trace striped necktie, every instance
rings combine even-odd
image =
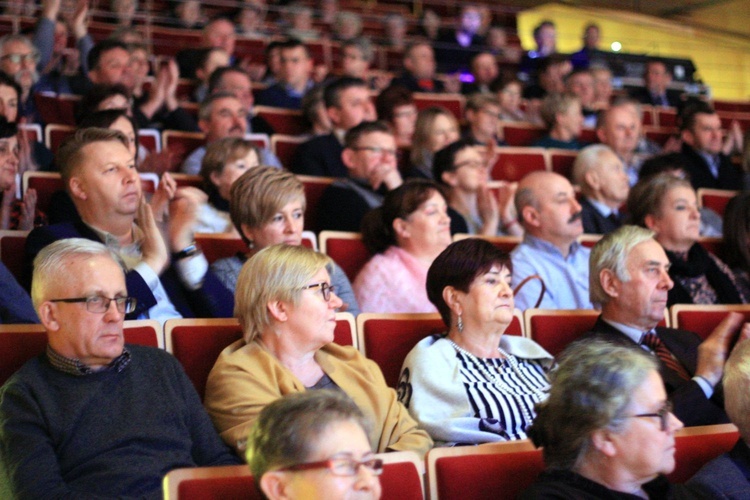
[[[645,333],[641,340],[641,344],[646,346],[670,369],[674,371],[682,378],[686,380],[690,380],[690,375],[686,370],[674,357],[658,336],[655,331],[652,330]]]

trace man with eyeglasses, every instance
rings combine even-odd
[[[728,422],[724,407],[723,392],[719,383],[724,372],[724,363],[735,341],[739,343],[750,336],[750,326],[739,313],[729,313],[705,340],[692,332],[659,326],[664,319],[668,291],[674,286],[668,272],[670,263],[662,247],[653,237],[653,232],[643,228],[626,225],[604,236],[592,249],[590,260],[590,295],[592,303],[601,305],[601,314],[586,339],[600,338],[614,343],[633,346],[638,345],[655,356],[659,362],[661,375],[675,414],[686,426],[709,425]]]
[[[500,103],[494,95],[488,94],[475,93],[468,97],[466,104],[465,116],[468,123],[468,127],[464,134],[464,139],[472,144],[484,146],[489,146],[506,145],[505,141],[498,136],[501,108]]]
[[[161,498],[161,483],[164,475],[174,468],[235,464],[239,461],[221,441],[209,419],[192,384],[175,358],[158,348],[124,344],[123,323],[125,315],[135,309],[138,300],[128,296],[125,277],[116,255],[101,243],[75,238],[56,242],[43,249],[34,261],[32,300],[47,334],[48,343],[45,353],[27,362],[0,390],[0,498],[120,497]]]
[[[342,160],[348,171],[348,177],[338,179],[324,191],[320,201],[320,223],[322,229],[330,230],[360,232],[362,219],[367,212],[380,206],[386,193],[400,186],[403,182],[397,167],[397,150],[394,136],[387,124],[381,121],[373,122],[367,121],[361,123],[347,132],[345,139],[345,145],[342,155]]]

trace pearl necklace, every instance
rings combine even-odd
[[[515,397],[522,398],[530,395],[533,402],[539,402],[543,400],[545,395],[542,391],[528,384],[522,375],[516,357],[507,353],[499,347],[497,348],[501,355],[505,358],[518,379],[531,393],[520,393],[507,384],[495,373],[491,372],[485,367],[485,363],[476,356],[461,347],[452,340],[447,339],[451,344],[455,350],[463,355],[473,362],[488,381],[503,391]],[[530,425],[533,421],[533,417],[527,408],[522,404],[517,405],[526,421]]]

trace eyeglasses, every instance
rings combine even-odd
[[[353,147],[352,150],[357,151],[362,151],[362,150],[366,151],[371,152],[376,155],[384,155],[389,156],[396,157],[397,153],[397,149],[390,149],[378,147]]]
[[[137,303],[137,299],[133,297],[118,297],[112,298],[101,296],[90,296],[92,297],[70,298],[49,300],[52,302],[75,303],[85,303],[87,311],[94,313],[106,313],[109,309],[110,303],[114,300],[117,310],[121,313],[127,314],[133,312]]]
[[[356,476],[360,466],[365,466],[375,477],[383,473],[383,460],[378,458],[372,458],[360,461],[349,458],[330,458],[326,460],[299,464],[290,466],[280,469],[282,471],[296,471],[326,468],[334,475],[348,477]]]
[[[461,162],[454,165],[454,169],[457,170],[463,167],[468,167],[480,169],[484,169],[486,167],[486,163],[482,161],[478,160],[466,160],[468,161]]]
[[[335,287],[330,285],[326,282],[320,282],[302,287],[302,290],[317,288],[319,287],[324,299],[327,303],[331,297],[331,293],[335,293]]]
[[[502,117],[503,116],[499,113],[496,113],[490,110],[485,108],[486,109],[480,109],[481,112],[484,113],[489,116],[496,119],[501,119]]]
[[[673,406],[671,402],[667,401],[663,407],[659,411],[655,413],[648,413],[633,415],[629,417],[635,418],[654,417],[659,418],[662,432],[668,429],[669,420],[669,416],[672,412]]]
[[[27,54],[7,54],[1,57],[0,59],[8,60],[15,64],[18,64],[22,62],[31,62],[35,63],[39,61],[40,55],[36,52],[32,52]]]

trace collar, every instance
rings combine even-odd
[[[119,373],[127,367],[131,360],[131,355],[127,347],[123,347],[123,351],[121,355],[114,359],[110,364],[103,368],[95,370],[83,363],[78,358],[69,358],[62,355],[53,350],[48,343],[46,351],[46,355],[51,365],[56,369],[62,372],[76,376],[84,376],[106,371],[115,371]]]
[[[344,145],[344,141],[347,130],[336,128],[335,127],[332,133],[332,134],[338,141],[342,146]]]
[[[117,237],[107,231],[101,230],[85,222],[83,223],[94,232],[107,247],[117,251],[119,251],[124,248],[128,248],[134,245],[140,245],[144,237],[144,234],[140,228],[134,223],[132,225],[132,235],[133,243],[125,246],[121,246]]]
[[[526,233],[524,237],[523,243],[528,245],[533,248],[539,249],[549,253],[553,252],[562,255],[558,248],[550,242]],[[570,245],[568,257],[573,256],[581,248],[581,244],[577,241],[575,241]]]
[[[602,216],[607,217],[612,214],[617,212],[607,205],[597,200],[592,199],[587,197],[587,200]]]
[[[603,321],[619,331],[630,339],[637,344],[640,344],[644,332],[638,328],[630,326],[601,317]]]
[[[296,90],[294,87],[289,84],[284,83],[282,85],[287,94],[291,96],[298,97],[302,97],[314,86],[314,82],[309,78],[304,88],[301,92]]]

